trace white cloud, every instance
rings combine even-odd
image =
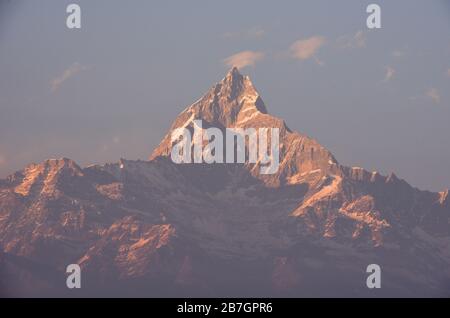
[[[366,47],[367,37],[366,39],[366,34],[364,31],[360,30],[353,35],[346,35],[342,36],[337,39],[338,46],[342,48],[362,48]]]
[[[88,69],[87,67],[80,64],[80,63],[76,62],[70,66],[61,74],[53,79],[50,83],[52,92],[54,92],[59,89],[60,86],[66,81],[80,72]]]
[[[248,66],[253,66],[258,62],[264,58],[264,53],[260,52],[247,50],[248,51],[243,51],[235,54],[223,60],[223,61],[226,65],[230,67],[234,67],[234,66],[240,69],[245,67]]]
[[[231,32],[225,32],[223,36],[228,39],[245,38],[252,38],[257,39],[262,38],[265,34],[265,30],[260,27],[254,27],[243,31]]]
[[[436,103],[440,103],[441,99],[440,95],[437,89],[435,88],[431,88],[426,92],[426,96],[428,96],[432,101]]]
[[[291,57],[302,60],[306,60],[310,58],[314,58],[319,65],[323,65],[323,63],[317,58],[316,54],[319,49],[324,45],[326,41],[324,37],[320,36],[314,36],[307,39],[299,40],[293,43],[290,48]]]
[[[385,76],[383,81],[386,82],[390,81],[395,75],[396,74],[396,70],[392,67],[391,66],[387,66],[386,69]]]

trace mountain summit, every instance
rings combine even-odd
[[[224,78],[178,116],[148,162],[127,160],[82,168],[70,159],[54,159],[31,165],[0,181],[0,294],[7,296],[77,295],[90,296],[238,296],[257,297],[282,296],[450,296],[450,204],[448,190],[438,193],[418,190],[394,175],[385,176],[359,168],[342,166],[326,148],[310,137],[290,130],[282,120],[270,114],[249,78],[233,68]],[[200,119],[208,126],[223,128],[271,127],[280,129],[280,167],[275,175],[261,175],[255,164],[175,164],[170,160],[171,132],[178,127],[192,128],[195,119]],[[83,287],[79,292],[65,289],[65,267],[77,262],[82,268]],[[369,263],[382,267],[383,287],[378,290],[367,290],[364,274]]]
[[[197,101],[186,109],[176,118],[168,132],[150,157],[150,160],[160,156],[170,156],[171,146],[171,135],[174,130],[181,127],[192,127],[194,120],[201,119],[208,126],[222,128],[279,128],[280,134],[280,157],[283,163],[275,176],[259,176],[255,167],[251,166],[252,172],[256,177],[261,177],[267,184],[276,185],[297,182],[301,175],[313,170],[321,170],[322,174],[337,169],[337,162],[331,153],[312,138],[290,130],[283,120],[269,114],[261,97],[248,76],[242,76],[234,66],[220,82],[216,84]]]

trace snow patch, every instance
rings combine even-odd
[[[249,121],[259,115],[259,112],[257,112],[253,113],[253,114],[238,121],[239,124],[241,124]]]

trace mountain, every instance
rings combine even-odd
[[[0,261],[0,286],[11,286],[11,281],[20,281],[19,287],[1,292],[7,296],[38,295],[44,286],[48,294],[96,296],[304,296],[431,296],[450,297],[450,207],[448,190],[438,193],[418,190],[394,175],[385,176],[359,168],[342,166],[328,150],[312,138],[289,129],[284,121],[271,115],[249,78],[234,68],[223,79],[177,117],[166,135],[147,161],[121,160],[117,163],[81,167],[68,158],[46,160],[39,164],[33,164],[0,181]],[[280,163],[276,174],[261,174],[258,163],[228,164],[176,164],[171,161],[172,132],[179,128],[194,130],[194,120],[202,120],[203,127],[232,128],[255,128],[270,127],[279,129]],[[82,271],[82,289],[68,291],[65,285],[65,267],[72,263],[80,264]],[[366,266],[374,263],[380,265],[382,272],[382,289],[366,288]]]
[[[290,130],[282,119],[277,118],[268,114],[265,104],[253,85],[249,77],[241,75],[235,66],[223,80],[212,87],[205,95],[179,115],[160,144],[154,151],[149,160],[151,160],[159,156],[169,156],[172,148],[171,135],[176,128],[185,127],[193,128],[193,120],[201,119],[204,127],[233,128],[278,128],[280,136],[280,157],[283,158],[281,166],[275,175],[265,176],[259,174],[259,170],[252,166],[251,171],[256,178],[261,178],[266,184],[276,186],[299,183],[305,179],[301,173],[320,170],[322,175],[336,171],[337,162],[330,152],[313,139]]]

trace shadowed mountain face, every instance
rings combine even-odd
[[[215,85],[201,98],[181,113],[148,161],[129,161],[81,168],[70,159],[48,160],[40,164],[33,164],[0,182],[0,295],[5,296],[41,295],[88,296],[393,296],[450,296],[450,207],[448,191],[437,193],[417,190],[392,174],[388,176],[340,165],[330,152],[313,139],[289,129],[283,120],[271,116],[249,78],[232,69],[221,82]],[[280,167],[274,175],[262,175],[257,168],[259,164],[175,164],[170,160],[172,130],[182,127],[192,129],[195,119],[202,119],[204,127],[231,128],[280,128]],[[79,263],[82,270],[82,289],[67,290],[64,272],[67,264]],[[374,263],[380,265],[382,272],[382,289],[370,290],[366,287],[366,266]]]

